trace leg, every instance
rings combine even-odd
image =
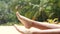
[[[47,30],[40,30],[32,31],[32,34],[60,34],[60,29],[51,29]]]
[[[19,32],[23,34],[60,34],[60,29],[54,29],[42,30],[31,30],[23,29],[23,30],[17,27],[19,26],[15,25],[14,26],[17,30]]]
[[[26,28],[35,27],[41,29],[51,29],[60,28],[60,25],[54,24],[45,23],[41,22],[34,21],[27,18],[23,16],[22,16],[17,12],[16,11],[16,15],[19,21],[21,21],[22,25],[23,23]]]

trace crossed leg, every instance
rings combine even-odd
[[[22,33],[23,34],[60,34],[60,29],[52,29],[42,30],[38,29],[36,30],[24,29],[23,28],[21,29],[17,27],[19,26],[15,25],[14,26],[18,32]]]
[[[40,29],[44,29],[42,30],[40,30],[32,31],[32,34],[60,34],[60,28],[59,30],[60,26],[60,25],[54,24],[45,23],[41,22],[34,21],[23,16],[22,16],[17,12],[16,11],[16,15],[19,21],[21,21],[22,25],[23,23],[25,27],[28,28],[35,27]],[[20,31],[22,30],[19,30],[15,25],[15,28]],[[28,29],[28,31],[29,31],[29,30]]]

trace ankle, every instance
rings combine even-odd
[[[32,27],[33,23],[29,23],[26,25],[25,23],[25,27],[28,29],[30,29]]]

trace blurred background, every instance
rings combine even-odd
[[[21,23],[19,23],[19,22],[16,16],[16,12],[18,11],[22,15],[30,19],[35,20],[35,21],[40,21],[40,22],[48,22],[48,23],[60,24],[60,0],[0,0],[0,25],[13,25],[13,24],[21,24]],[[18,7],[18,8],[17,7]],[[17,9],[16,8],[17,8]]]

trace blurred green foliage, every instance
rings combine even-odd
[[[56,18],[58,18],[58,21],[60,21],[60,0],[0,0],[0,24],[9,23],[9,22],[13,23],[11,22],[18,23],[19,22],[18,19],[17,19],[15,14],[17,10],[21,15],[22,15],[33,20],[41,21],[44,22],[42,21],[47,21],[47,19],[54,19],[52,21]],[[18,7],[17,9],[15,8]]]

